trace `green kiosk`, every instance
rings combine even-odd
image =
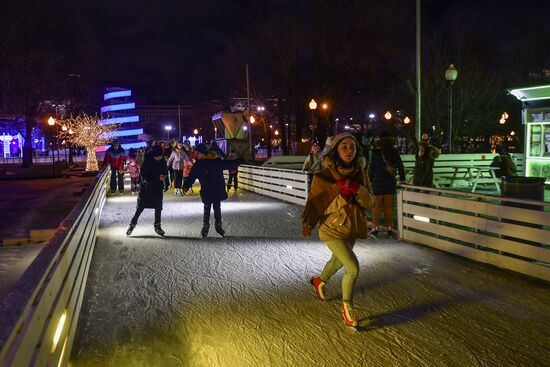
[[[544,178],[546,184],[550,184],[550,85],[544,85],[531,87],[513,89],[507,90],[513,95],[522,102],[522,121],[525,131],[525,176],[534,177],[540,177]]]

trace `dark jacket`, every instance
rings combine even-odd
[[[380,138],[376,143],[373,150],[369,167],[369,175],[371,182],[373,191],[375,195],[381,195],[396,194],[396,182],[395,177],[390,174],[386,168],[386,164],[384,162],[384,158],[387,163],[392,165],[397,168],[399,175],[401,181],[405,181],[405,173],[403,163],[397,150],[394,146],[396,140],[390,137]]]
[[[140,189],[138,197],[138,206],[141,206],[145,208],[155,208],[162,209],[164,183],[160,179],[160,175],[168,175],[166,162],[163,158],[159,161],[155,160],[151,155],[148,155],[145,160],[141,168],[140,175]]]
[[[495,173],[496,177],[511,177],[516,175],[516,166],[512,159],[511,155],[507,153],[502,153],[502,154],[495,156],[490,166],[493,167],[499,168]]]
[[[235,169],[245,161],[242,158],[233,160],[223,160],[219,158],[212,159],[205,158],[196,161],[191,170],[188,177],[186,177],[183,185],[183,189],[187,189],[191,187],[197,178],[199,181],[201,186],[200,195],[203,203],[211,203],[221,201],[227,199],[226,186],[223,172],[224,170]]]
[[[414,185],[418,186],[433,187],[433,168],[435,160],[439,157],[439,149],[427,143],[421,143],[417,152],[415,156],[415,166],[413,182]]]

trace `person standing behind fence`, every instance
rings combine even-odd
[[[401,183],[405,183],[405,173],[403,163],[395,146],[396,140],[387,133],[382,133],[379,138],[375,140],[374,146],[369,167],[369,176],[371,181],[374,194],[376,198],[373,212],[372,223],[373,228],[370,233],[370,237],[377,238],[380,233],[380,220],[382,209],[384,213],[384,221],[388,236],[392,238],[398,238],[397,232],[393,230],[393,200],[396,193],[396,183],[395,176],[398,171]]]
[[[321,164],[321,155],[319,146],[314,142],[310,149],[310,151],[303,164],[302,171],[307,173],[308,177],[308,191],[311,186],[311,183],[313,179],[314,174],[320,170]]]
[[[110,189],[111,193],[115,193],[118,183],[118,189],[121,194],[124,192],[124,170],[126,162],[126,158],[124,149],[120,145],[119,141],[115,139],[112,143],[111,147],[106,151],[104,159],[104,166],[109,166],[111,170]]]
[[[166,178],[168,174],[166,162],[163,157],[163,152],[160,146],[153,146],[150,150],[146,157],[140,173],[141,186],[137,201],[137,207],[126,233],[129,237],[138,223],[137,222],[144,209],[150,208],[155,210],[154,219],[154,229],[157,234],[164,236],[165,232],[161,227],[161,215],[163,200],[163,182]]]
[[[238,187],[238,166],[237,168],[228,170],[229,175],[227,183],[227,191],[229,192],[231,188],[232,184],[233,184],[234,190],[237,191]],[[235,150],[231,150],[231,151],[227,159],[229,160],[233,160],[237,159],[237,156]]]
[[[319,239],[324,241],[332,253],[321,274],[313,277],[310,280],[318,299],[324,302],[326,298],[324,288],[325,284],[340,268],[344,267],[345,273],[342,279],[342,301],[341,312],[345,325],[352,327],[357,326],[357,320],[353,311],[353,293],[355,282],[358,276],[359,264],[353,248],[357,238],[366,238],[369,234],[364,210],[371,210],[374,204],[374,198],[371,192],[371,185],[365,170],[366,161],[354,136],[348,133],[343,133],[334,137],[332,141],[332,150],[325,158],[323,164],[325,168],[315,175],[305,208],[301,216],[302,228],[302,235],[310,236],[314,227],[319,223]]]
[[[173,171],[174,177],[174,188],[175,186],[174,195],[183,195],[182,186],[183,172],[184,168],[185,160],[189,160],[189,158],[183,147],[183,143],[178,142],[171,154],[167,162],[167,166]]]
[[[193,150],[190,145],[190,142],[186,139],[183,144],[183,146],[188,158],[184,160],[183,181],[188,177],[191,170],[194,162],[195,160],[195,154]],[[194,192],[192,186],[189,191],[193,194]],[[182,189],[182,193],[185,194],[183,191]]]
[[[413,184],[417,186],[432,187],[433,185],[433,168],[435,160],[440,156],[440,150],[429,143],[428,134],[422,134],[420,143],[417,150],[414,173]]]

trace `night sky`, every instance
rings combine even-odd
[[[83,18],[89,26],[88,31],[95,43],[99,78],[103,86],[117,84],[134,88],[144,100],[177,99],[183,102],[195,102],[207,99],[216,94],[216,80],[224,71],[220,66],[227,44],[263,21],[271,20],[270,24],[277,24],[277,19],[282,19],[290,14],[307,24],[310,1],[280,1],[272,0],[250,1],[242,0],[238,1],[204,0],[199,2],[181,1],[146,2],[97,0],[83,7]],[[490,48],[489,52],[496,67],[511,67],[510,59],[519,53],[532,53],[544,63],[549,63],[548,52],[544,55],[540,52],[550,34],[550,27],[545,15],[550,15],[550,1],[508,1],[494,0],[464,1],[424,0],[423,4],[422,25],[424,34],[437,34],[450,42],[455,42],[458,33],[478,40],[480,44]],[[401,40],[395,47],[402,49],[404,62],[395,67],[403,67],[414,59],[414,0],[393,1],[399,7],[403,18],[410,20],[405,24],[383,24]],[[250,45],[250,49],[242,52],[261,51],[261,45]],[[341,6],[347,6],[348,2],[340,2]]]

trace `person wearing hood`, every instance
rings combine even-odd
[[[161,227],[161,215],[163,200],[163,196],[164,182],[168,175],[167,166],[163,157],[163,152],[161,146],[154,146],[147,155],[140,171],[141,185],[137,201],[137,207],[126,233],[129,237],[137,224],[138,219],[145,208],[150,208],[155,210],[154,221],[154,229],[157,234],[164,236],[165,232]]]
[[[401,183],[405,183],[405,173],[404,166],[398,151],[395,147],[396,140],[387,133],[382,133],[379,138],[375,140],[371,161],[369,165],[369,176],[372,182],[373,191],[376,197],[372,220],[373,227],[370,236],[374,238],[378,237],[380,229],[380,220],[382,209],[384,213],[384,221],[388,236],[392,238],[397,238],[397,232],[393,230],[393,200],[396,193],[396,183],[395,176],[398,171]]]
[[[204,205],[203,222],[203,227],[201,231],[201,237],[205,238],[208,234],[210,226],[210,212],[213,207],[215,222],[215,231],[222,236],[226,234],[222,227],[221,208],[221,201],[226,200],[228,197],[225,188],[225,179],[223,173],[224,170],[235,169],[245,161],[242,158],[233,160],[223,160],[217,157],[213,158],[208,158],[209,150],[205,144],[201,143],[195,147],[195,152],[197,159],[183,185],[184,194],[198,178],[201,186],[200,195]]]
[[[421,138],[421,142],[418,146],[418,149],[416,155],[413,183],[415,186],[433,187],[433,168],[435,160],[440,156],[440,150],[429,143],[429,139],[427,134],[422,134]]]
[[[112,143],[111,147],[106,151],[104,159],[104,166],[108,166],[111,170],[110,189],[111,193],[115,193],[118,183],[118,189],[121,194],[124,192],[124,171],[126,163],[126,158],[124,149],[121,146],[119,141],[115,139]]]
[[[313,180],[304,211],[301,216],[302,230],[302,235],[311,236],[314,227],[319,224],[319,239],[325,243],[332,253],[321,274],[314,276],[310,280],[319,301],[326,301],[325,285],[338,270],[343,267],[345,272],[342,281],[342,301],[341,312],[345,325],[352,327],[357,326],[357,319],[353,311],[353,292],[359,269],[358,261],[353,249],[357,238],[368,238],[368,231],[365,210],[371,210],[374,204],[374,197],[371,191],[371,184],[365,170],[366,161],[354,136],[348,133],[342,133],[333,138],[331,144],[331,150],[324,159],[322,170],[314,175]]]
[[[168,168],[172,169],[174,177],[174,188],[175,186],[174,195],[183,195],[182,186],[183,173],[184,169],[185,161],[190,159],[185,150],[182,142],[178,142],[172,151],[167,163]]]

